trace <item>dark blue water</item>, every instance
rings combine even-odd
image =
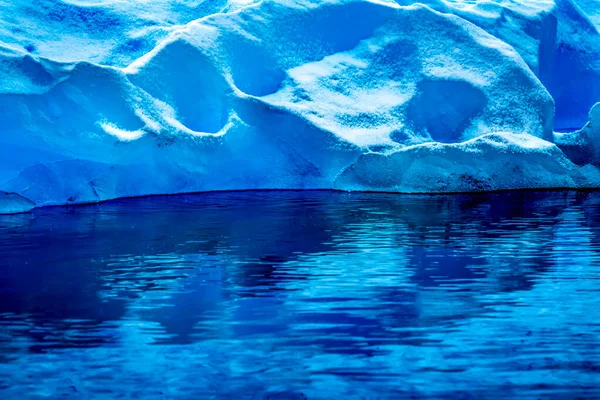
[[[56,398],[245,399],[557,398],[600,399],[600,193],[558,192],[436,196],[411,196],[325,192],[247,192],[123,200],[90,206],[40,209],[30,215],[0,216],[0,399]]]

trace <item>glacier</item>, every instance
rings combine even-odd
[[[122,197],[221,190],[270,189],[323,189],[425,193],[547,188],[600,188],[600,0],[583,0],[293,0],[0,0],[0,212],[23,212],[38,206],[97,202]]]

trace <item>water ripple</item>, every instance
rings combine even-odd
[[[324,192],[223,193],[124,200],[83,207],[38,209],[31,215],[0,217],[0,394],[1,398],[94,397],[285,399],[377,398],[600,398],[600,325],[596,317],[600,299],[600,192],[534,192],[439,196],[410,196]]]

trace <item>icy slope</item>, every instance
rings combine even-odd
[[[433,7],[447,13],[453,13],[472,22],[515,48],[533,72],[537,75],[553,97],[556,104],[556,121],[555,125],[557,129],[572,129],[581,127],[585,123],[590,107],[600,99],[600,35],[599,31],[600,1],[596,0],[488,0],[484,1],[456,0],[425,0]],[[402,3],[413,3],[404,1],[398,1]]]
[[[5,214],[9,214],[22,213],[27,212],[34,208],[35,204],[19,195],[14,193],[7,193],[0,190],[0,215]]]
[[[392,0],[137,1],[28,0],[0,2],[0,102],[0,190],[17,193],[39,205],[90,202],[127,196],[198,191],[261,188],[323,188],[417,192],[463,191],[555,187],[600,187],[594,141],[584,126],[591,105],[600,100],[598,31],[592,19],[598,7],[563,0],[459,2],[430,0],[426,5]],[[555,127],[572,128],[573,134],[553,134]]]
[[[590,112],[589,117],[589,121],[581,130],[573,132],[559,132],[555,133],[555,141],[574,163],[582,165],[589,164],[600,165],[600,103],[596,103]]]

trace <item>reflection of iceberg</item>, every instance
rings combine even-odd
[[[134,393],[160,398],[171,391],[199,394],[195,398],[226,397],[243,398],[250,384],[261,399],[266,391],[299,384],[308,398],[352,398],[396,391],[412,378],[413,388],[421,397],[454,398],[436,392],[450,387],[468,394],[481,387],[497,394],[508,378],[531,386],[515,386],[513,394],[531,393],[553,378],[552,390],[573,393],[573,380],[595,389],[579,389],[582,398],[597,398],[595,364],[598,340],[589,307],[597,298],[598,269],[593,268],[600,238],[599,193],[531,192],[444,196],[309,192],[244,192],[123,200],[90,207],[40,209],[34,215],[0,216],[0,233],[11,235],[0,250],[0,313],[4,333],[0,345],[0,377],[8,376],[20,384],[5,389],[6,397],[25,398],[42,373],[63,384],[52,387],[54,397],[72,392],[72,385],[83,395],[104,392],[115,376],[101,371],[118,371],[119,384]],[[502,370],[513,356],[526,368]],[[4,219],[21,221],[2,232]],[[31,237],[43,236],[33,252]],[[83,378],[74,377],[73,370],[82,371]],[[18,355],[5,363],[4,355]],[[593,360],[588,369],[580,362]],[[493,373],[480,375],[487,366]]]
[[[573,154],[571,142],[555,139],[554,129],[575,131],[585,124],[590,107],[600,99],[600,35],[597,24],[598,4],[588,0],[546,0],[528,4],[514,0],[476,3],[446,0],[427,0],[425,6],[408,1],[343,0],[323,2],[300,0],[186,2],[182,1],[80,3],[39,0],[46,12],[33,12],[25,2],[12,2],[0,15],[5,27],[0,29],[0,190],[18,193],[39,205],[92,202],[118,197],[213,190],[275,188],[323,188],[418,192],[470,191],[550,187],[599,187],[600,175],[594,158],[585,157],[589,145]]]

